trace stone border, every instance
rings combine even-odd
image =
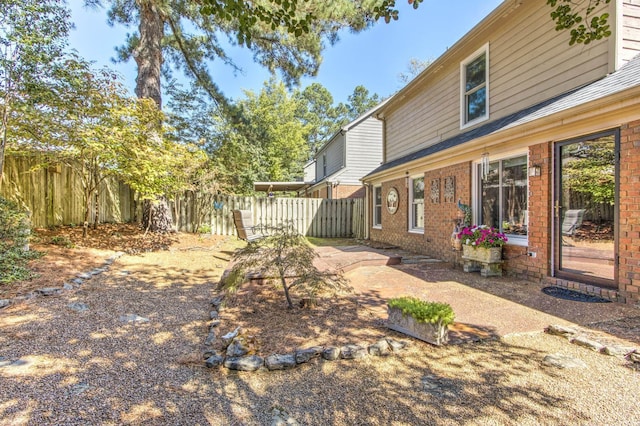
[[[640,349],[634,346],[611,345],[602,343],[585,335],[578,330],[570,327],[559,325],[550,325],[544,329],[546,333],[563,337],[567,339],[570,343],[581,346],[606,355],[622,357],[632,362],[635,366],[640,367]]]
[[[388,356],[398,352],[408,346],[408,342],[387,338],[383,338],[368,346],[349,344],[341,346],[317,346],[296,349],[294,353],[282,354],[274,354],[264,357],[249,354],[241,348],[237,350],[238,346],[242,347],[242,340],[241,331],[239,327],[233,331],[220,337],[226,348],[225,353],[218,353],[212,349],[204,352],[205,366],[211,368],[223,366],[231,370],[244,371],[254,371],[266,368],[270,371],[291,369],[301,364],[306,363],[315,358],[330,361],[341,359],[350,360],[363,358],[367,356]],[[211,320],[209,327],[209,333],[204,343],[207,347],[211,345],[217,340],[216,331],[221,322],[219,313],[223,303],[223,296],[218,296],[211,300],[212,310],[209,315]]]
[[[39,296],[49,296],[60,295],[65,291],[69,291],[81,286],[86,281],[109,270],[110,266],[118,259],[125,254],[122,252],[118,252],[106,259],[102,266],[93,269],[87,272],[78,273],[70,282],[64,282],[63,287],[51,287],[41,288],[24,295],[15,297],[11,299],[0,299],[0,310],[18,302],[32,299]]]

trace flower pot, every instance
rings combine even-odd
[[[404,315],[401,309],[388,307],[388,315],[387,327],[391,329],[416,338],[429,343],[439,346],[448,343],[448,326],[437,323],[432,323],[418,322],[410,315]]]
[[[502,247],[494,247],[488,248],[482,247],[478,247],[467,245],[463,245],[463,257],[467,259],[483,263],[496,263],[501,262],[502,256]]]

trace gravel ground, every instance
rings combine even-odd
[[[351,361],[314,361],[290,371],[245,373],[205,367],[202,359],[213,289],[228,259],[229,247],[222,246],[215,253],[210,250],[181,250],[122,257],[107,271],[77,289],[58,296],[41,297],[0,310],[0,425],[260,425],[283,424],[324,425],[499,425],[503,424],[526,425],[640,425],[640,374],[621,358],[609,357],[543,333],[512,335],[504,339],[437,348],[415,341],[400,355]],[[562,354],[585,362],[582,368],[561,369],[543,365],[542,360],[548,354]],[[73,302],[85,303],[89,309],[79,313],[68,307]],[[137,314],[139,321],[124,321]]]

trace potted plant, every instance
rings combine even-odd
[[[444,344],[448,341],[448,327],[454,320],[454,314],[450,305],[445,303],[432,302],[424,301],[414,297],[405,296],[388,300],[388,310],[389,314],[387,326],[389,328],[438,346]]]
[[[463,257],[472,260],[483,263],[496,263],[501,261],[502,255],[502,248],[508,240],[504,233],[500,232],[495,228],[484,225],[475,225],[462,228],[458,235],[462,243],[463,251]]]

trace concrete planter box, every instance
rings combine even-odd
[[[463,270],[466,272],[480,272],[482,276],[486,277],[495,276],[502,276],[502,247],[496,247],[488,248],[463,245],[463,253],[462,257],[463,263]]]
[[[419,322],[409,315],[403,315],[402,309],[388,307],[388,315],[387,327],[391,329],[438,346],[448,343],[448,326],[437,323],[435,324],[431,323]]]
[[[496,263],[501,262],[502,252],[502,247],[494,247],[490,248],[470,246],[468,245],[463,245],[463,257],[467,259],[472,260],[483,263]]]

